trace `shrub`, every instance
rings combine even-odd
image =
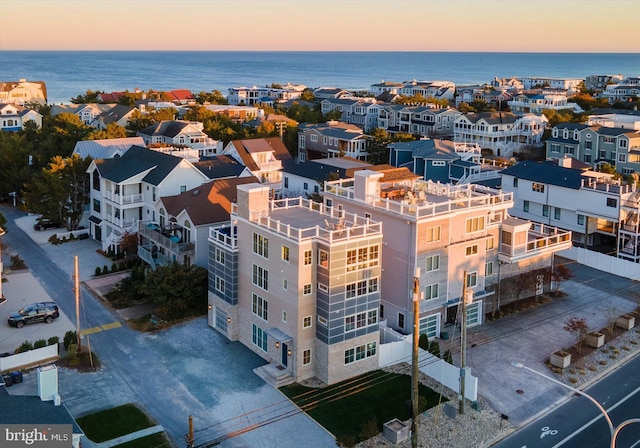
[[[429,346],[428,336],[425,334],[421,334],[419,337],[419,347],[424,350],[428,350]]]
[[[11,266],[16,269],[20,269],[25,267],[25,263],[19,255],[13,255],[15,256],[11,256]]]
[[[67,331],[64,336],[63,341],[63,343],[65,350],[68,350],[71,344],[75,344],[77,340],[77,333],[74,331]]]
[[[453,364],[453,360],[451,351],[448,348],[444,353],[442,358],[443,358],[444,361],[450,364]]]
[[[29,341],[25,341],[16,349],[15,353],[23,353],[34,349],[33,344]]]
[[[378,435],[380,431],[379,431],[377,423],[376,418],[374,417],[363,424],[360,431],[359,436],[361,440],[367,440],[372,438]]]
[[[104,265],[102,269],[102,275],[108,274],[109,270],[107,265]]]
[[[57,236],[58,235],[54,234],[49,237],[48,242],[54,245],[56,245],[60,243],[60,241]]]
[[[441,356],[439,342],[435,340],[429,343],[429,347],[428,351],[435,356],[439,357]]]
[[[47,341],[44,339],[39,339],[34,342],[33,347],[34,349],[46,347],[47,345]]]
[[[53,336],[48,339],[48,345],[54,345],[59,343],[59,337],[57,336]]]
[[[100,276],[101,274],[101,268],[96,266],[94,275],[96,276]]]
[[[114,263],[112,263],[111,268],[111,272],[117,272],[118,270],[118,265]]]

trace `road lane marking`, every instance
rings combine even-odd
[[[584,425],[569,435],[564,439],[557,444],[551,448],[557,448],[561,446],[566,442],[574,437],[591,425],[596,421],[604,417],[603,413],[599,413],[599,415],[595,417]],[[640,391],[640,387],[636,388],[636,389],[614,405],[607,409],[606,410],[607,414],[622,404],[634,395]]]
[[[89,335],[97,333],[104,331],[121,327],[123,325],[119,322],[117,321],[111,323],[86,329],[81,330],[80,333],[83,336]]]

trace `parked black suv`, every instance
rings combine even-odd
[[[14,327],[22,328],[25,324],[39,322],[51,323],[54,319],[59,317],[59,310],[57,305],[53,302],[42,302],[40,303],[36,303],[26,306],[18,311],[10,314],[8,318],[8,324]]]
[[[59,223],[51,220],[52,219],[47,218],[39,217],[34,224],[34,229],[37,230],[43,230],[51,228],[59,228],[63,225]]]

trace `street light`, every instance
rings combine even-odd
[[[567,385],[553,378],[539,372],[518,362],[511,362],[511,365],[517,368],[525,369],[535,374],[551,381],[572,391],[577,394],[586,398],[592,402],[600,411],[604,416],[609,428],[611,436],[611,448],[615,448],[616,440],[621,429],[630,424],[635,423],[640,423],[640,418],[634,418],[626,420],[616,427],[613,424],[610,417],[607,412],[598,401],[588,394],[580,390]]]

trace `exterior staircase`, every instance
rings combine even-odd
[[[267,383],[276,388],[278,388],[295,382],[293,377],[290,372],[286,368],[279,364],[266,364],[266,365],[253,369],[253,372]]]

